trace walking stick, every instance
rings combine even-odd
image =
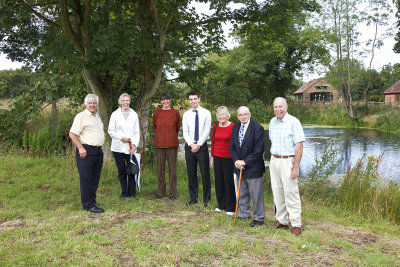
[[[132,149],[132,144],[130,140],[128,141],[130,149],[131,151]]]
[[[236,204],[235,215],[234,222],[234,226],[236,225],[237,213],[238,209],[239,197],[240,193],[240,189],[242,177],[242,172],[243,168],[241,165],[240,172],[239,183],[238,188],[237,199]]]

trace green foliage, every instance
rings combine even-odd
[[[388,132],[400,133],[400,109],[397,107],[389,107],[387,111],[388,112],[381,113],[377,119],[376,124],[374,125],[377,129],[381,129]]]
[[[149,163],[153,166],[155,165],[156,159],[154,147],[154,137],[155,133],[154,132],[152,118],[150,118],[149,121],[148,134],[147,132],[146,145],[145,156],[146,164]]]
[[[17,69],[15,70],[0,70],[0,98],[12,98],[21,95],[29,90],[32,77],[32,73],[26,69]]]
[[[390,64],[383,66],[380,72],[380,77],[383,83],[383,88],[382,92],[390,87],[399,81],[400,73],[400,64],[398,63],[397,63],[393,65]]]
[[[257,99],[252,99],[247,105],[251,113],[251,116],[254,121],[261,123],[268,123],[273,116],[274,116],[273,111],[274,110],[266,108],[264,104],[261,100]]]
[[[200,62],[182,62],[181,69],[177,70],[180,74],[180,81],[186,81],[190,87],[199,91],[213,104],[218,105],[228,104],[237,106],[246,105],[250,100],[259,99],[266,104],[270,104],[276,96],[284,96],[289,92],[293,92],[297,87],[297,82],[294,77],[300,70],[305,65],[312,69],[314,63],[325,60],[328,52],[323,42],[322,31],[307,23],[310,13],[317,12],[318,6],[315,1],[289,1],[260,2],[254,3],[254,11],[264,10],[265,14],[255,16],[252,20],[243,22],[235,28],[233,35],[239,40],[240,45],[233,49],[224,51],[218,55],[212,55]]]
[[[302,197],[310,201],[321,200],[325,202],[331,201],[336,192],[335,186],[332,182],[332,176],[335,169],[340,165],[341,159],[337,157],[343,148],[336,143],[332,142],[328,142],[325,146],[321,154],[318,151],[318,146],[316,143],[314,147],[315,148],[314,159],[315,163],[313,164],[311,173],[306,176],[308,177],[303,177],[299,180],[300,184],[300,188]]]
[[[41,107],[38,101],[31,94],[27,94],[15,98],[11,106],[11,110],[6,110],[0,109],[0,147],[15,145],[18,146],[21,142],[24,130],[24,126],[28,123],[32,121],[33,117],[37,115],[39,110]]]
[[[394,46],[394,50],[397,54],[398,53],[400,52],[400,29],[397,29],[396,37],[395,38],[396,42]],[[400,7],[400,1],[398,0],[394,0],[393,2],[397,8],[396,17],[398,21],[397,24],[400,20],[400,13],[399,15]],[[399,25],[398,23],[397,25]]]
[[[348,126],[352,125],[353,122],[348,118],[347,112],[343,104],[339,103],[331,103],[327,104],[321,103],[315,103],[311,105],[307,104],[297,103],[293,103],[289,105],[288,112],[299,119],[303,124],[335,125]]]
[[[398,182],[394,181],[389,181],[381,178],[378,172],[379,166],[384,158],[382,153],[378,158],[374,155],[369,155],[367,161],[363,158],[359,159],[354,167],[349,167],[343,182],[339,188],[336,196],[338,204],[343,208],[347,209],[355,213],[364,214],[384,218],[388,218],[396,223],[400,223],[400,188]]]
[[[3,147],[20,147],[32,155],[37,156],[65,155],[66,151],[70,146],[70,140],[68,136],[69,130],[72,124],[74,116],[70,110],[66,109],[58,113],[58,123],[55,129],[48,117],[52,115],[48,112],[37,113],[37,116],[30,116],[30,122],[24,121],[19,125],[13,129],[15,131],[5,131],[2,133],[3,141]],[[8,119],[4,121],[4,126],[15,121]]]

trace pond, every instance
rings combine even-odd
[[[315,162],[315,152],[319,159],[323,152],[325,145],[331,142],[335,142],[337,146],[341,147],[340,151],[337,158],[341,163],[333,173],[340,174],[344,174],[349,166],[354,166],[359,159],[364,156],[366,159],[368,155],[374,155],[377,157],[384,152],[384,157],[380,167],[380,173],[382,177],[395,180],[400,180],[400,135],[386,133],[378,130],[368,129],[341,128],[327,127],[318,127],[305,125],[304,130],[306,141],[304,145],[303,157],[300,165],[300,175],[305,176],[310,173]],[[268,131],[266,131],[266,138],[265,159],[269,161],[270,157],[270,142],[268,138]]]

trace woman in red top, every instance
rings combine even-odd
[[[218,206],[214,211],[220,212],[226,209],[226,214],[232,216],[235,214],[235,197],[233,171],[234,166],[231,157],[229,145],[232,133],[234,123],[229,122],[230,114],[226,106],[220,106],[217,111],[217,123],[213,125],[211,143],[211,165],[214,165],[215,187],[216,195]]]
[[[160,97],[162,107],[154,111],[153,116],[153,126],[155,134],[154,139],[154,147],[157,160],[158,176],[158,192],[156,198],[164,197],[166,192],[165,169],[165,161],[168,160],[169,174],[169,191],[171,200],[175,200],[177,196],[177,178],[176,173],[177,153],[179,144],[178,135],[181,125],[180,115],[178,111],[170,107],[171,101],[171,97],[168,92],[163,92]]]

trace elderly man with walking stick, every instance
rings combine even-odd
[[[235,168],[234,171],[237,176],[242,168],[242,175],[241,188],[239,194],[238,213],[238,218],[250,218],[251,209],[250,200],[253,201],[254,207],[253,215],[254,219],[250,225],[252,227],[264,224],[265,211],[264,206],[263,177],[265,170],[263,155],[264,151],[264,136],[265,138],[264,128],[258,123],[252,120],[250,111],[247,107],[243,106],[237,110],[237,115],[240,122],[236,123],[233,128],[230,144],[230,151]]]
[[[283,97],[279,97],[274,100],[273,105],[275,117],[271,119],[269,126],[269,137],[271,141],[271,154],[270,167],[271,185],[274,198],[274,202],[276,207],[276,221],[272,226],[273,228],[288,229],[289,219],[292,226],[291,234],[298,236],[301,232],[301,204],[298,185],[299,167],[303,151],[303,144],[305,138],[302,126],[299,120],[287,113],[288,106],[286,101]]]

